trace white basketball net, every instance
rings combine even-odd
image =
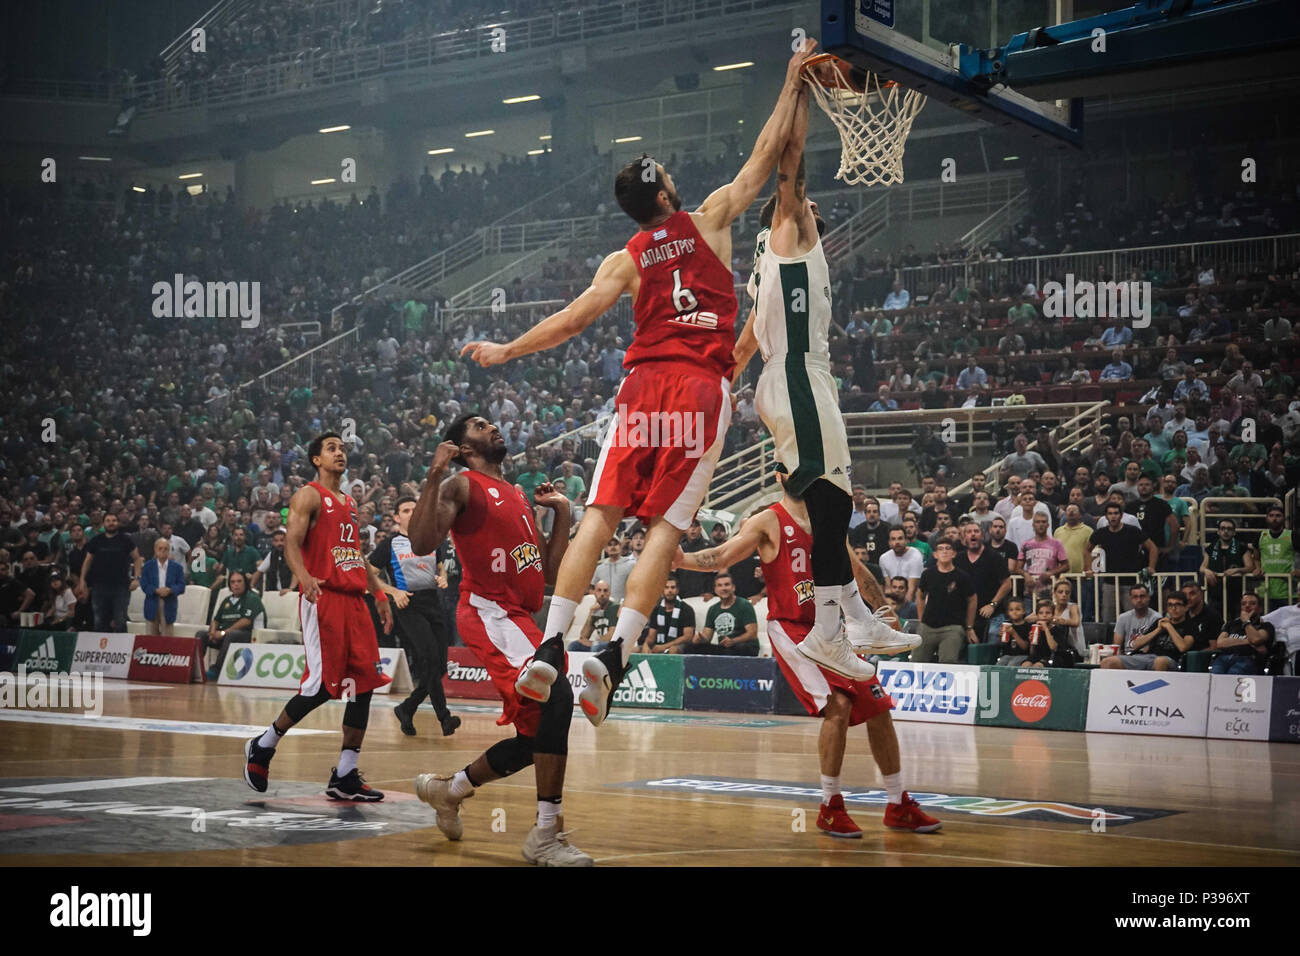
[[[867,72],[864,92],[859,92],[844,85],[841,75],[835,71],[836,84],[827,88],[815,73],[805,73],[817,103],[835,125],[842,143],[841,164],[835,178],[851,185],[891,185],[902,183],[904,178],[902,161],[906,140],[913,122],[926,102],[925,95],[897,84],[882,84],[876,74]]]

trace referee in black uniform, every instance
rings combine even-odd
[[[405,735],[416,735],[413,714],[426,697],[431,701],[445,737],[451,735],[462,722],[448,710],[441,679],[447,670],[448,638],[438,585],[436,560],[433,555],[421,556],[414,554],[406,533],[416,502],[412,496],[398,498],[394,520],[398,531],[376,546],[368,559],[388,580],[397,591],[393,598],[395,621],[401,645],[407,652],[415,686],[409,697],[393,708]]]

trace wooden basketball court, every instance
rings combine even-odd
[[[815,829],[817,784],[817,720],[797,717],[666,712],[617,709],[598,731],[575,712],[565,802],[566,826],[599,866],[893,865],[1296,866],[1300,859],[1300,747],[1284,744],[1038,731],[898,722],[906,785],[911,792],[971,798],[962,805],[926,808],[945,823],[941,834],[921,835],[882,829],[880,803],[848,806],[866,836],[856,841],[831,840]],[[414,798],[412,778],[419,772],[456,770],[505,733],[490,702],[451,702],[465,723],[452,738],[442,738],[427,706],[417,716],[418,738],[402,737],[386,700],[376,697],[361,766],[369,782],[389,794],[383,804],[360,806],[331,803],[321,793],[338,753],[341,704],[319,709],[280,745],[266,796],[249,791],[241,777],[243,740],[274,718],[289,693],[205,685],[146,685],[106,681],[102,719],[65,712],[0,710],[0,865],[522,865],[519,850],[536,807],[531,770],[486,786],[464,806],[465,838],[451,844],[435,829],[432,811]],[[862,727],[851,734],[843,779],[847,791],[881,787]]]

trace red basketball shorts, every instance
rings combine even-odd
[[[605,439],[588,490],[588,505],[613,505],[645,522],[661,514],[675,527],[686,530],[702,502],[720,455],[731,415],[729,382],[724,378],[714,378],[697,367],[671,362],[646,362],[632,369],[621,384],[615,402],[615,417]]]
[[[856,726],[892,709],[894,703],[874,676],[866,681],[853,681],[823,668],[797,652],[796,647],[807,635],[812,625],[778,621],[768,619],[767,626],[770,644],[781,671],[797,697],[811,716],[820,715],[827,703],[833,689],[838,689],[851,697],[853,702],[850,717],[850,726]]]
[[[391,679],[382,673],[375,626],[362,593],[321,589],[315,603],[299,598],[299,612],[305,650],[306,666],[299,691],[305,696],[312,696],[325,688],[334,699],[347,695],[353,697],[389,683]]]
[[[457,626],[462,639],[484,665],[502,700],[502,715],[498,718],[497,725],[514,724],[517,733],[532,737],[536,736],[541,711],[539,703],[516,694],[515,684],[520,672],[542,642],[543,635],[530,612],[506,606],[467,591],[462,591],[457,611]],[[559,674],[556,680],[567,680],[566,674]]]

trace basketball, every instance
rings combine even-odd
[[[849,62],[829,54],[825,54],[811,59],[805,70],[826,88],[845,92],[862,93],[866,87],[866,71],[854,66]]]

